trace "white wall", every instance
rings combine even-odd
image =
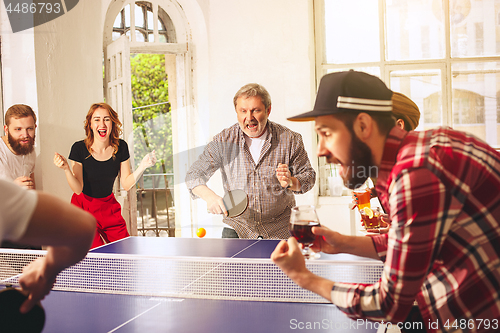
[[[286,118],[310,109],[314,100],[315,92],[312,8],[310,1],[266,0],[247,1],[243,0],[231,1],[199,1],[204,13],[207,24],[209,52],[209,114],[198,114],[205,126],[199,128],[204,137],[199,138],[198,145],[206,144],[212,136],[237,122],[233,102],[233,96],[240,87],[252,81],[261,84],[270,92],[272,100],[272,111],[269,119],[302,133],[305,145],[312,162],[316,161],[315,157],[311,123],[295,123],[287,121]],[[214,222],[220,225],[220,218],[207,215],[205,203],[197,199],[195,211],[199,218],[200,226]],[[221,177],[215,176],[208,185],[222,194]],[[313,189],[308,194],[296,196],[298,202],[314,203]],[[214,237],[220,234],[220,229],[214,229]]]
[[[2,76],[4,84],[3,87],[3,101],[6,109],[12,105],[21,103],[32,106],[36,112],[37,101],[36,86],[36,73],[33,42],[34,38],[34,29],[30,29],[14,34],[10,27],[8,18],[4,7],[0,5],[0,29],[2,36],[1,42],[2,52],[2,63],[3,67]]]
[[[55,167],[52,160],[55,150],[67,157],[73,143],[84,138],[83,122],[91,104],[96,102],[103,101],[102,58],[102,23],[98,20],[101,16],[101,4],[99,0],[80,1],[72,10],[56,19],[35,28],[35,51],[37,74],[37,83],[39,111],[39,126],[41,163],[37,163],[37,172],[42,172],[43,184],[43,190],[69,200],[72,193],[61,170]]]

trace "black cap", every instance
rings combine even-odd
[[[347,112],[351,111],[360,112],[373,112],[390,114],[392,111],[392,91],[377,77],[363,72],[351,71],[337,72],[328,74],[322,77],[316,98],[315,105],[313,110],[287,119],[291,121],[310,121],[319,116],[329,115],[341,112]]]

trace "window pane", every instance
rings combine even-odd
[[[153,33],[149,33],[148,36],[148,42],[154,42],[154,35]]]
[[[399,71],[392,71],[390,74],[390,88],[394,91],[399,92],[405,95],[415,102],[419,108],[420,112],[420,118],[417,130],[423,130],[442,125],[442,104],[441,75],[440,70],[430,69],[429,70]]]
[[[144,16],[143,11],[143,9],[140,5],[139,7],[136,3],[135,8],[135,26],[145,28]]]
[[[158,30],[160,31],[164,31],[166,30],[164,25],[162,21],[159,19],[158,20]]]
[[[139,42],[145,42],[145,37],[142,32],[141,32],[137,30],[135,32],[136,37],[136,41]]]
[[[121,11],[117,16],[113,25],[114,28],[122,28],[122,20]]]
[[[350,63],[372,61],[380,61],[378,1],[370,0],[325,0],[325,29],[326,63]]]
[[[500,0],[484,1],[458,0],[450,0],[450,17],[452,46],[452,57],[477,56],[491,56],[500,54],[499,42],[500,34],[500,24],[498,15],[498,11],[500,4]]]
[[[165,34],[164,33],[160,33],[159,36],[159,42],[162,43],[167,43],[167,38]]]
[[[118,32],[112,32],[112,39],[113,41],[118,39],[119,37],[120,39],[121,34]]]
[[[152,12],[148,10],[147,13],[147,29],[152,30],[154,29],[154,23],[153,14]]]
[[[388,60],[407,60],[437,58],[444,58],[445,50],[443,17],[444,17],[441,0],[412,0],[402,1],[388,0],[386,8],[387,14],[387,54]]]
[[[469,132],[484,140],[489,144],[496,147],[500,142],[499,130],[498,125],[500,121],[500,114],[499,110],[500,100],[500,63],[494,62],[487,62],[483,63],[463,63],[452,65],[452,96],[453,128],[455,129]]]
[[[130,5],[126,5],[124,9],[125,11],[125,26],[126,28],[130,27]]]

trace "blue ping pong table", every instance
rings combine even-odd
[[[162,332],[190,333],[197,332],[243,332],[271,332],[275,333],[300,331],[311,332],[342,332],[375,333],[377,330],[371,322],[350,320],[332,304],[221,300],[190,298],[160,297],[89,293],[61,291],[52,291],[42,303],[46,311],[46,321],[44,329],[45,333],[131,332],[151,333]],[[130,237],[95,249],[91,252],[104,253],[173,256],[187,256],[239,258],[269,258],[278,241],[270,240],[164,238]],[[323,255],[322,260],[328,260],[328,255]]]

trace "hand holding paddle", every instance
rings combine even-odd
[[[57,273],[53,274],[50,273],[49,264],[46,257],[41,257],[30,263],[30,264],[23,268],[23,273],[19,279],[19,283],[23,292],[27,293],[27,299],[22,304],[20,310],[21,313],[26,313],[38,302],[43,299],[51,290],[55,282],[55,278]]]
[[[248,197],[245,191],[239,189],[227,191],[223,198],[219,196],[205,185],[199,185],[193,189],[193,193],[207,202],[207,211],[212,214],[223,214],[228,217],[235,217],[240,215],[248,208]]]
[[[50,265],[47,261],[47,257],[40,257],[32,262],[27,266],[23,268],[23,273],[19,279],[19,283],[22,289],[7,288],[0,291],[0,331],[4,332],[35,333],[40,333],[43,329],[45,321],[45,312],[39,301],[43,299],[51,290],[55,281],[55,274],[51,273]]]
[[[236,217],[240,215],[245,211],[248,206],[248,197],[246,193],[242,190],[237,189],[229,191],[221,198],[214,194],[207,202],[207,209],[209,213],[216,214],[223,214],[228,217]]]
[[[212,214],[216,214],[218,215],[223,214],[227,217],[227,211],[224,205],[223,200],[222,198],[213,192],[205,199],[207,203],[207,211]]]

